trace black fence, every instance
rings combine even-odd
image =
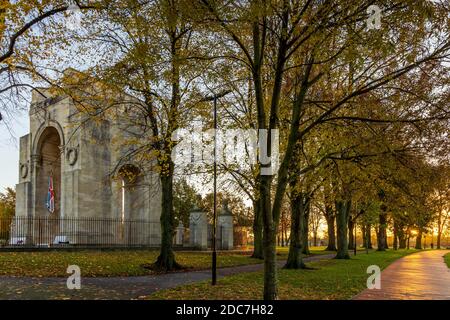
[[[11,217],[9,218],[0,218],[0,247],[105,247],[137,247],[144,246],[155,247],[160,245],[160,222],[141,220],[128,220],[104,218],[73,218],[33,217]]]

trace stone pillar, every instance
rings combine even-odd
[[[190,214],[190,245],[204,250],[207,249],[207,214],[197,207],[196,206]]]
[[[216,233],[219,240],[220,238],[219,249],[224,250],[232,250],[234,246],[233,243],[234,239],[233,238],[233,218],[232,213],[228,206],[228,201],[224,200],[222,209],[219,213]]]
[[[20,138],[19,169],[19,182],[16,186],[16,197],[15,216],[12,221],[11,226],[9,243],[14,245],[19,244],[31,244],[32,240],[31,236],[32,232],[32,223],[30,225],[33,207],[32,177],[37,158],[31,156],[31,135],[28,134]]]
[[[184,231],[184,227],[182,222],[180,221],[179,220],[179,224],[177,228],[176,227],[176,232],[175,245],[183,245]]]

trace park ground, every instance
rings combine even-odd
[[[414,250],[388,250],[384,252],[372,251],[368,254],[361,252],[347,260],[325,259],[307,264],[313,269],[293,270],[279,269],[279,298],[297,300],[323,300],[350,299],[367,287],[367,266],[376,265],[383,269],[397,259],[418,251]],[[254,299],[260,297],[263,289],[263,272],[244,273],[223,278],[219,280],[216,287],[211,286],[207,281],[178,287],[157,292],[147,297],[149,299],[172,299],[176,300],[193,299],[223,299],[227,300]]]
[[[446,255],[445,256],[445,260],[448,267],[450,268],[450,253]]]
[[[70,264],[79,266],[84,277],[142,276],[156,273],[145,266],[155,261],[159,253],[159,250],[127,250],[93,251],[87,251],[64,252],[60,251],[40,252],[0,252],[0,276],[58,277],[67,277],[67,268]],[[186,268],[183,271],[205,270],[211,267],[211,252],[202,251],[177,251],[176,256],[176,261]],[[218,267],[228,267],[255,264],[260,264],[261,260],[252,258],[249,250],[241,251],[223,251],[218,253]],[[288,247],[279,247],[278,252],[278,259],[283,260],[287,259]],[[311,247],[311,255],[329,254],[323,247]]]
[[[220,269],[218,284],[214,288],[209,284],[211,252],[181,251],[176,253],[176,258],[187,268],[181,272],[159,275],[142,266],[152,262],[159,255],[157,250],[119,250],[114,251],[42,252],[0,252],[0,286],[4,292],[0,295],[0,299],[133,299],[137,298],[142,299],[257,299],[261,297],[263,278],[261,260],[250,258],[250,251],[219,252],[218,265]],[[395,261],[418,250],[388,250],[384,252],[371,251],[367,254],[362,250],[348,260],[333,260],[334,253],[325,251],[320,247],[314,247],[306,265],[312,269],[302,270],[279,270],[279,299],[322,299],[329,300],[353,298],[365,289],[368,276],[366,267],[377,264],[382,270]],[[64,289],[67,276],[66,267],[74,263],[81,268],[83,286],[82,290],[69,291]],[[287,256],[288,248],[278,248],[278,257],[280,268]],[[445,256],[448,265],[450,255]]]

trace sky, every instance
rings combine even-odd
[[[18,183],[19,175],[18,169],[19,153],[19,138],[29,132],[29,123],[28,114],[24,112],[13,119],[9,119],[9,130],[6,126],[4,120],[0,121],[0,192],[4,192],[5,187],[13,187]]]

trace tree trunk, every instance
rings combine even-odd
[[[385,192],[385,191],[381,189],[378,193],[379,200],[381,201],[380,211],[379,216],[379,226],[377,234],[377,251],[384,251],[388,249],[387,236],[387,209],[388,209],[385,203],[384,202],[386,197]]]
[[[175,165],[171,158],[172,150],[172,145],[164,139],[158,143],[161,153],[159,156],[159,164],[161,168],[160,177],[162,196],[161,200],[162,208],[160,219],[161,227],[161,246],[160,253],[154,265],[156,269],[167,271],[178,269],[182,267],[175,261],[175,256],[173,250],[173,238],[175,231],[175,223],[173,205],[173,183],[174,169]],[[171,57],[171,97],[169,115],[167,122],[167,128],[166,137],[171,137],[173,132],[177,129],[179,122],[178,110],[180,103],[180,61],[179,56],[181,43],[180,38],[176,34],[176,30],[171,26],[168,31],[170,41]],[[157,124],[153,124],[153,129],[154,137],[158,136]],[[151,98],[147,97],[147,105],[152,105]],[[151,122],[155,122],[154,114],[151,114]],[[177,10],[171,6],[170,10]]]
[[[337,235],[337,252],[336,259],[349,259],[350,257],[348,251],[348,240],[347,235],[349,215],[350,213],[351,201],[349,200],[341,201],[336,201],[336,213]]]
[[[371,231],[370,228],[371,228],[370,224],[363,224],[362,227],[362,231],[361,229],[363,240],[363,247],[366,249],[372,249],[371,238],[370,240],[371,235]]]
[[[377,247],[378,245],[377,251],[384,251],[388,249],[387,242],[387,234],[386,230],[387,220],[387,216],[384,209],[382,209],[382,211],[379,216],[379,226],[377,236]]]
[[[437,242],[436,247],[437,249],[441,249],[441,241],[442,235],[442,231],[441,227],[438,231],[437,236]]]
[[[398,249],[398,224],[394,218],[393,235],[393,249],[396,250]]]
[[[327,207],[325,212],[329,211],[328,212],[325,216],[325,217],[327,224],[328,244],[326,249],[324,250],[331,251],[337,251],[336,246],[336,242],[335,221],[335,216],[331,207],[330,205],[328,210]]]
[[[252,258],[262,259],[264,258],[263,251],[263,226],[261,213],[259,200],[253,201],[254,211],[253,231],[254,237],[254,246],[253,251]]]
[[[293,157],[295,144],[297,143],[300,123],[300,110],[308,89],[308,82],[304,81],[298,96],[295,100],[292,116],[289,136],[284,155],[277,172],[277,180],[273,206],[271,202],[272,195],[271,190],[273,175],[265,175],[260,171],[259,176],[259,195],[261,199],[261,212],[263,217],[264,259],[264,300],[274,300],[278,298],[277,291],[277,279],[276,248],[275,244],[277,227],[279,220],[281,206],[288,182],[289,164]],[[288,39],[285,35],[288,30],[288,23],[283,23],[281,30],[279,41],[273,86],[271,94],[271,115],[267,126],[265,98],[266,93],[263,87],[262,75],[263,65],[263,53],[265,49],[265,42],[261,32],[260,17],[258,12],[257,19],[252,21],[253,60],[251,69],[254,86],[255,102],[257,111],[258,129],[276,129],[279,112],[278,108],[280,101],[283,83],[283,75],[285,71],[286,56],[288,49]],[[272,155],[270,134],[269,132],[266,147],[267,154]],[[308,80],[312,67],[312,62],[305,72],[304,78]],[[286,14],[284,18],[288,19],[287,1],[283,3]]]
[[[398,249],[406,249],[407,245],[407,239],[406,234],[404,230],[404,225],[400,223],[397,222],[396,227],[396,232],[398,239]]]
[[[276,238],[276,232],[269,226],[265,226],[264,231],[264,289],[264,300],[275,300],[278,298],[277,289],[277,277],[276,254],[276,248],[275,244]]]
[[[287,225],[284,230],[285,234],[284,232],[284,236],[286,243],[286,247],[289,243],[289,239],[287,233],[287,228],[288,230]]]
[[[350,218],[349,217],[348,226],[348,248],[349,250],[353,250],[355,248],[354,243],[355,239],[354,238],[354,221]]]
[[[441,241],[443,225],[442,224],[442,211],[440,210],[438,214],[438,218],[437,225],[438,226],[437,239],[436,247],[437,249],[441,249]]]
[[[415,250],[416,249],[422,249],[422,230],[419,230],[418,234],[416,238]]]
[[[271,201],[271,176],[260,176],[261,213],[263,218],[263,230],[264,270],[264,287],[263,300],[274,300],[278,299],[277,284],[276,244],[277,226],[272,214]]]
[[[309,244],[309,226],[310,204],[310,199],[306,196],[304,196],[304,208],[303,213],[300,217],[300,230],[301,234],[300,235],[302,239],[302,253],[306,255],[310,255]]]
[[[175,260],[173,249],[174,222],[173,201],[173,194],[172,190],[173,182],[173,174],[169,173],[160,175],[162,195],[162,209],[160,218],[161,228],[161,244],[160,253],[154,266],[157,270],[163,271],[167,271],[179,269],[181,267]]]
[[[304,195],[301,193],[296,195],[292,195],[291,202],[291,225],[290,240],[288,257],[284,268],[289,269],[303,269],[306,267],[303,261],[302,256],[303,243],[302,232],[302,218],[305,214],[306,208],[305,206]]]
[[[403,233],[405,232],[399,232],[399,237],[398,235],[399,241],[399,249],[406,249],[407,245],[407,238],[405,234]]]
[[[396,230],[394,230],[394,233],[393,238],[394,236],[393,243],[393,249],[396,250],[398,249],[398,238]]]
[[[372,227],[371,224],[368,224],[366,228],[367,245],[367,249],[373,249],[372,240],[371,231]]]
[[[366,224],[363,223],[361,227],[362,240],[363,242],[362,244],[363,248],[367,248],[366,243],[367,245],[366,230]]]

